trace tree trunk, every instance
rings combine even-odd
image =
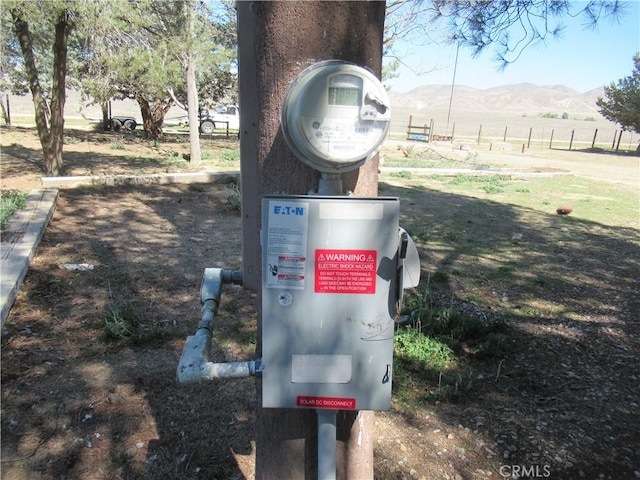
[[[103,130],[106,131],[110,130],[111,126],[110,121],[111,114],[110,110],[110,103],[109,101],[101,102],[102,120]]]
[[[68,41],[70,30],[69,15],[69,11],[63,10],[59,15],[55,27],[53,79],[52,86],[51,117],[49,143],[48,148],[45,148],[45,161],[47,173],[51,175],[58,175],[62,172],[63,164],[62,154],[64,141],[64,110],[66,99],[66,85]]]
[[[11,125],[10,102],[8,93],[5,97],[6,101],[6,109],[5,107],[5,103],[0,101],[0,102],[2,109],[3,117],[7,126],[11,127]]]
[[[144,137],[151,140],[159,140],[163,133],[162,127],[165,115],[174,103],[172,99],[155,99],[149,100],[139,94],[136,99],[139,104],[143,121]]]
[[[340,59],[368,67],[380,77],[382,58],[382,43],[385,2],[310,2],[238,2],[239,61],[241,151],[244,283],[247,288],[258,288],[257,310],[261,310],[260,274],[260,196],[265,193],[280,192],[303,194],[318,186],[319,173],[299,162],[289,150],[280,130],[280,116],[283,99],[289,84],[303,69],[316,62],[328,59]],[[262,389],[259,378],[257,382],[258,408],[256,431],[256,479],[317,478],[317,459],[316,412],[312,410],[261,409]],[[373,478],[373,412],[339,412],[337,433],[337,478],[360,479]],[[378,161],[376,157],[359,169],[343,175],[344,188],[362,196],[377,196],[377,179]],[[258,358],[262,353],[262,329],[260,312],[258,326]]]
[[[11,11],[13,22],[14,30],[18,39],[25,62],[25,68],[34,104],[36,125],[44,156],[45,164],[45,172],[49,175],[60,175],[63,165],[62,153],[64,134],[64,107],[66,98],[67,47],[70,30],[69,12],[63,9],[56,20],[53,52],[54,56],[51,112],[47,104],[44,93],[39,81],[38,71],[33,50],[33,39],[28,24],[17,11]],[[51,125],[48,119],[51,114]]]
[[[193,53],[194,31],[193,17],[195,6],[194,0],[186,0],[184,4],[186,21],[186,27],[188,34],[187,57],[186,79],[187,87],[187,101],[189,121],[190,155],[190,164],[201,164],[201,155],[199,131],[198,106],[198,95],[196,81],[196,61]]]
[[[46,146],[49,142],[49,132],[47,116],[47,107],[44,93],[40,84],[33,49],[33,39],[28,24],[15,11],[11,11],[12,15],[14,30],[20,44],[25,63],[25,68],[34,105],[36,126],[38,135],[46,157]]]

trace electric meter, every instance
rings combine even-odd
[[[302,161],[320,172],[339,173],[355,169],[374,156],[387,134],[390,125],[391,115],[388,97],[383,85],[371,72],[359,66],[341,61],[331,60],[317,63],[301,72],[290,86],[283,102],[281,123],[284,137],[293,153]]]

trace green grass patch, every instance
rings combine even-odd
[[[0,190],[0,228],[4,228],[16,211],[17,211],[25,207],[28,193],[16,190]]]
[[[428,229],[424,228],[412,234],[412,239],[417,243],[426,243],[430,241],[432,235],[430,231]]]
[[[453,185],[466,187],[475,190],[480,189],[489,194],[496,194],[505,192],[510,180],[508,176],[500,175],[483,175],[477,176],[465,174],[456,174],[448,183]]]
[[[401,178],[410,179],[414,176],[412,174],[410,171],[401,171],[397,172],[394,172],[390,173],[390,176],[397,178]]]
[[[455,369],[456,365],[455,354],[448,345],[426,335],[417,328],[406,326],[396,331],[394,342],[394,365],[393,390],[394,398],[402,404],[410,406],[415,406],[423,402],[451,399],[451,392],[446,384],[447,374],[445,378],[445,384],[442,383],[443,371]],[[432,393],[434,398],[428,398]]]
[[[461,311],[453,304],[444,306],[441,298],[427,288],[407,295],[402,313],[410,318],[412,325],[399,328],[396,333],[394,347],[394,396],[404,405],[414,405],[425,402],[454,401],[472,389],[477,376],[473,366],[476,360],[504,358],[510,348],[511,343],[506,324],[500,320],[490,321],[475,315]]]
[[[229,166],[239,164],[240,160],[240,154],[238,150],[234,150],[230,151],[222,151],[217,154],[216,159],[220,164],[222,166]]]
[[[535,184],[535,189],[531,185],[529,194],[525,196],[521,195],[512,197],[513,203],[527,207],[536,208],[544,207],[545,211],[555,214],[555,209],[560,206],[569,205],[573,206],[573,212],[568,216],[563,217],[557,216],[556,220],[563,222],[570,222],[578,219],[591,221],[607,225],[639,228],[638,213],[640,205],[636,188],[629,186],[605,182],[599,182],[579,177],[556,177],[543,178]]]
[[[105,340],[110,341],[132,340],[138,336],[138,326],[135,318],[130,312],[124,312],[117,308],[112,306],[108,315],[103,320],[103,336]]]
[[[199,184],[189,184],[188,189],[188,191],[195,193],[202,193],[206,192],[206,188],[205,185],[201,184],[197,183]]]
[[[458,354],[462,352],[476,356],[487,357],[500,357],[506,354],[506,324],[502,321],[489,321],[475,315],[460,311],[455,305],[443,305],[442,299],[437,297],[428,287],[406,296],[403,314],[408,315],[416,329],[421,333],[441,343],[446,345]],[[471,300],[477,303],[484,303],[482,298],[476,295],[470,294]]]
[[[522,310],[522,314],[529,317],[540,317],[541,313],[539,309],[531,307],[526,307]]]
[[[429,191],[436,191],[440,194],[452,194],[466,198],[485,199],[494,202],[499,201],[503,206],[512,210],[514,215],[520,212],[513,207],[518,207],[548,214],[554,225],[560,228],[564,225],[570,227],[572,223],[587,221],[609,226],[639,228],[640,224],[638,214],[640,203],[636,190],[633,186],[600,181],[568,175],[557,175],[545,177],[513,179],[504,175],[478,176],[466,174],[459,174],[453,177],[442,178],[424,177],[423,187]],[[501,221],[485,225],[491,229],[478,228],[477,218],[465,218],[473,223],[477,238],[496,233],[495,226],[506,223]],[[566,205],[573,206],[573,212],[569,215],[561,216],[556,214],[556,208]],[[416,180],[393,177],[393,182],[397,184],[399,180],[403,180],[407,187],[416,188]],[[497,209],[487,204],[487,209],[482,210],[482,215],[488,215]],[[391,178],[391,174],[382,172],[381,177],[382,183],[385,177]],[[530,222],[523,217],[513,217],[514,220]],[[384,193],[394,195],[393,187]],[[458,221],[457,226],[462,228],[463,224]],[[508,232],[509,236],[516,232]],[[387,187],[383,184],[381,190]]]
[[[67,145],[76,145],[82,143],[83,140],[82,139],[71,136],[64,136],[64,144]]]
[[[455,360],[453,352],[449,346],[444,343],[427,336],[418,329],[410,327],[405,327],[396,331],[394,347],[395,358],[403,364],[413,370],[430,370],[441,371],[451,366]]]
[[[111,305],[109,313],[102,321],[102,337],[105,342],[115,342],[125,344],[138,345],[148,343],[153,341],[166,339],[176,335],[176,332],[173,332],[166,328],[158,327],[146,327],[140,324],[134,311],[132,310]]]

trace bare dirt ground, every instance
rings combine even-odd
[[[234,188],[223,185],[65,188],[2,334],[2,479],[231,479],[254,478],[254,423],[257,404],[253,379],[184,386],[175,384],[175,370],[186,336],[193,333],[199,318],[198,288],[204,267],[242,268],[240,217],[229,201]],[[513,306],[507,317],[511,346],[504,358],[469,358],[474,367],[459,378],[460,395],[440,401],[421,402],[410,408],[396,401],[391,411],[375,413],[375,477],[382,479],[494,479],[499,478],[640,479],[639,255],[637,229],[574,222],[570,227],[580,234],[569,241],[542,231],[557,220],[539,213],[423,189],[382,184],[381,194],[403,196],[403,217],[414,226],[429,225],[434,231],[451,229],[457,223],[472,231],[474,222],[495,222],[495,230],[522,231],[526,241],[512,247],[514,257],[527,258],[528,272],[510,287],[508,301],[501,292],[502,281],[490,272],[483,243],[472,258],[454,258],[446,252],[431,252],[428,243],[419,244],[425,274],[449,265],[476,273],[477,283],[470,285],[463,275],[451,276],[445,288],[452,304],[490,319],[508,303]],[[255,294],[226,285],[214,340],[216,361],[252,359],[256,342]],[[91,139],[68,145],[70,174],[108,174],[177,168],[137,160],[150,146],[134,139],[125,141],[125,153],[109,149],[107,143]],[[39,187],[39,147],[33,135],[5,144],[3,131],[2,188]],[[64,270],[59,264],[92,264],[89,271]],[[470,291],[485,298],[479,306],[468,300]],[[425,386],[416,381],[416,398],[420,397]],[[169,148],[182,154],[186,147],[172,144]],[[524,314],[533,305],[539,305],[538,314]],[[630,175],[614,173],[613,182]]]

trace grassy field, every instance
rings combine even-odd
[[[462,173],[452,176],[432,175],[427,177],[399,172],[383,175],[391,183],[403,183],[408,177],[412,185],[458,195],[490,200],[501,204],[510,205],[545,213],[553,213],[558,206],[569,205],[575,209],[571,216],[558,217],[558,221],[565,222],[587,221],[615,227],[625,227],[638,228],[638,198],[633,188],[622,188],[613,184],[567,175],[544,177],[526,180],[512,179],[507,175],[476,176],[466,173]]]
[[[407,107],[400,107],[393,110],[392,129],[393,138],[405,139],[410,115],[414,126],[429,125],[433,119],[435,135],[453,135],[453,143],[476,145],[479,138],[481,146],[505,141],[513,145],[514,149],[519,148],[524,144],[528,148],[547,151],[550,147],[568,150],[573,135],[572,149],[579,150],[591,147],[595,137],[594,147],[609,150],[613,147],[614,137],[617,143],[620,127],[593,112],[571,112],[567,118],[561,118],[561,111],[557,117],[546,112],[532,112],[528,115],[510,111],[475,111],[471,109],[451,113],[447,126],[448,111],[444,110],[418,110]],[[622,151],[634,151],[640,139],[640,135],[633,132],[623,132],[619,146]]]
[[[412,365],[396,373],[396,378],[405,388],[398,388],[398,397],[411,404],[421,399],[442,400],[466,393],[463,379],[472,374],[473,367],[463,360],[470,352],[483,358],[503,358],[510,343],[502,319],[515,315],[527,318],[573,317],[576,312],[558,305],[555,300],[543,299],[545,289],[557,289],[568,280],[553,264],[553,250],[562,249],[571,258],[595,253],[589,247],[600,236],[625,239],[631,248],[639,248],[640,204],[637,188],[570,174],[526,178],[526,174],[513,176],[508,174],[476,175],[479,168],[497,168],[491,159],[480,160],[473,154],[449,155],[431,151],[429,155],[413,150],[406,156],[387,152],[384,165],[408,169],[381,175],[381,194],[400,196],[405,212],[403,226],[408,229],[429,264],[426,284],[409,299],[406,312],[418,329],[399,330],[396,345],[396,355],[401,366]],[[457,301],[491,309],[494,322],[483,322],[480,317],[463,313],[448,302],[453,290]],[[464,168],[467,172],[447,175],[415,173],[415,168]],[[437,381],[438,388],[416,387],[416,371],[432,373],[426,375],[427,383]],[[564,204],[573,207],[571,215],[556,215],[555,210]],[[638,159],[630,157],[625,160],[637,168]],[[595,254],[604,255],[604,246],[599,246]],[[447,376],[441,373],[451,369],[456,373]],[[591,302],[595,309],[600,299]],[[581,274],[583,282],[589,274]]]

